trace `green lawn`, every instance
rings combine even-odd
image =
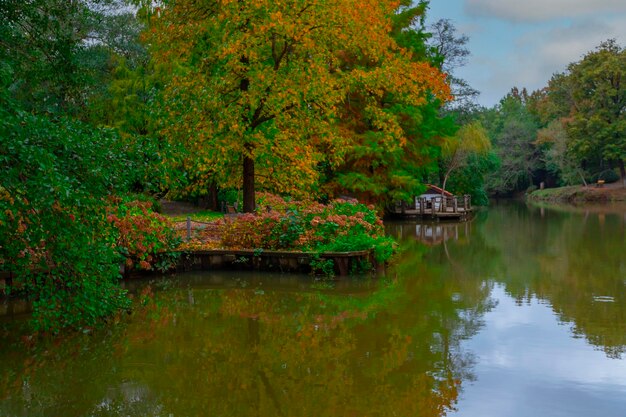
[[[189,217],[195,221],[208,222],[216,220],[223,217],[223,213],[209,210],[200,211],[191,213],[172,215],[167,216],[174,221],[185,221]]]

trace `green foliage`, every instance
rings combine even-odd
[[[240,191],[235,189],[224,189],[219,191],[218,195],[218,199],[225,202],[229,205],[233,205],[235,203],[241,204],[242,196]]]
[[[538,121],[526,106],[527,97],[525,93],[520,94],[516,88],[502,100],[499,105],[483,114],[483,124],[486,128],[492,141],[499,163],[499,168],[488,175],[486,179],[488,193],[500,195],[509,195],[515,192],[524,190],[533,183],[533,173],[543,167],[541,155],[536,143],[539,126]]]
[[[112,248],[112,242],[107,233],[100,233],[109,229],[106,218],[104,197],[111,192],[123,190],[132,180],[133,173],[127,169],[129,160],[119,149],[117,136],[106,130],[92,130],[79,123],[64,119],[55,124],[44,118],[15,110],[6,110],[15,104],[5,100],[2,104],[0,130],[0,268],[12,270],[16,274],[15,286],[31,293],[35,300],[35,329],[52,330],[68,325],[93,325],[100,319],[128,305],[123,291],[118,287],[120,255]]]
[[[271,232],[277,234],[277,239],[279,247],[291,247],[296,244],[296,242],[305,231],[303,222],[297,211],[292,211],[290,210],[281,218],[277,226]]]
[[[110,195],[126,193],[142,175],[142,164],[115,132],[107,129],[96,129],[75,120],[60,118],[54,122],[45,117],[21,111],[17,103],[0,92],[0,237],[0,269],[11,270],[15,276],[14,286],[30,295],[34,302],[34,327],[38,330],[56,331],[65,326],[79,327],[96,325],[102,319],[128,306],[128,300],[119,285],[120,267],[125,255],[139,262],[152,262],[151,266],[162,265],[163,260],[154,259],[154,255],[174,243],[165,224],[147,212],[147,203],[123,203],[111,209]]]
[[[607,169],[605,170],[593,175],[591,178],[591,182],[595,183],[596,182],[600,180],[604,181],[606,183],[612,183],[616,182],[621,179],[620,178],[619,174],[616,173],[615,170],[611,169]]]
[[[626,109],[626,86],[623,81],[626,77],[626,50],[613,39],[602,43],[597,49],[587,54],[581,61],[570,64],[566,73],[555,76],[550,82],[549,99],[563,109],[562,114],[567,110],[566,129],[569,137],[568,150],[579,162],[598,171],[602,171],[602,161],[617,162],[622,170],[622,176],[626,175],[626,171],[623,169],[626,158],[626,120],[624,116]]]
[[[375,203],[380,209],[392,201],[409,200],[423,191],[423,179],[435,169],[435,163],[441,152],[440,147],[441,137],[453,135],[457,128],[452,118],[439,116],[440,103],[432,101],[422,106],[415,106],[395,104],[387,110],[391,116],[398,118],[406,139],[404,146],[390,147],[381,132],[372,131],[361,134],[361,140],[355,144],[347,155],[345,163],[336,171],[330,185],[331,189],[347,192],[357,196],[362,200]]]
[[[117,53],[123,53],[130,61],[146,54],[135,40],[141,27],[130,12],[123,13],[125,3],[121,0],[81,0],[69,2],[62,0],[35,0],[31,1],[5,0],[0,7],[0,60],[12,68],[11,94],[26,110],[59,115],[71,114],[83,118],[91,99],[98,96],[106,91],[111,70],[111,57]]]
[[[488,195],[484,186],[484,177],[497,170],[499,165],[499,160],[493,151],[483,155],[470,155],[465,166],[451,174],[446,187],[447,190],[456,195],[470,195],[472,199],[472,204],[485,206],[488,205]]]
[[[454,172],[462,168],[468,167],[470,162],[486,155],[491,149],[491,143],[484,128],[480,122],[475,120],[460,127],[454,136],[445,138],[442,145],[442,153],[440,161],[440,168],[444,170],[442,188],[446,190],[449,176]],[[474,173],[480,175],[473,178],[475,183],[482,187],[483,170]]]
[[[335,267],[333,259],[321,259],[318,255],[311,260],[310,266],[313,272],[320,272],[327,277],[334,277],[335,273]]]
[[[241,249],[298,250],[318,253],[331,252],[347,252],[373,249],[376,260],[382,262],[389,260],[394,251],[394,240],[385,236],[382,222],[373,209],[359,203],[340,201],[335,201],[328,205],[310,202],[292,201],[288,203],[277,196],[263,195],[263,201],[273,200],[272,212],[260,211],[257,215],[248,214],[229,220],[220,221],[222,244],[225,248]],[[283,210],[277,209],[284,206]]]

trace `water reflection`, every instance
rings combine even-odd
[[[479,213],[472,222],[431,224],[395,223],[388,225],[388,231],[402,240],[401,255],[387,279],[352,278],[337,282],[314,282],[311,277],[241,273],[189,274],[153,282],[132,281],[127,285],[145,305],[117,325],[89,334],[75,334],[60,342],[42,343],[31,349],[20,320],[0,320],[0,416],[52,415],[73,416],[349,416],[441,416],[458,411],[458,415],[503,416],[552,415],[587,416],[600,409],[603,415],[619,415],[626,407],[626,360],[626,266],[623,258],[626,222],[623,212],[581,213],[508,203]],[[154,302],[146,301],[148,292],[154,291]]]
[[[460,222],[386,222],[386,232],[401,242],[410,239],[415,239],[427,245],[438,245],[450,240],[457,241],[468,241],[471,234],[472,226],[472,221]]]
[[[577,337],[585,337],[591,344],[604,351],[610,357],[619,358],[626,350],[626,263],[624,259],[625,239],[625,221],[623,213],[583,213],[549,210],[535,207],[513,206],[498,206],[489,212],[489,221],[482,223],[478,231],[491,247],[498,248],[501,255],[499,271],[494,271],[493,275],[519,303],[528,302],[532,295],[548,303],[562,322],[571,324],[573,334]],[[501,233],[502,224],[507,224],[508,233]],[[602,302],[611,299],[610,303]]]
[[[356,279],[354,288],[343,282],[338,290],[331,288],[320,290],[314,287],[302,288],[303,278],[275,286],[273,280],[230,276],[220,289],[215,274],[206,280],[198,275],[183,276],[188,287],[161,283],[165,288],[155,295],[157,301],[127,323],[116,327],[114,334],[78,335],[58,345],[41,347],[27,355],[19,341],[15,340],[3,349],[0,415],[119,415],[184,416],[190,415],[329,416],[343,415],[376,416],[400,415],[441,416],[454,407],[462,381],[471,378],[472,357],[461,349],[461,342],[476,333],[488,289],[476,281],[470,290],[467,282],[434,279],[427,266],[419,260],[422,248],[416,247],[412,260],[420,269],[400,274],[394,279],[366,284]]]

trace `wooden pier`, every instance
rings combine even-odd
[[[393,206],[389,208],[389,213],[395,216],[411,218],[410,217],[432,219],[445,219],[466,221],[473,211],[471,204],[471,196],[466,195],[464,196],[447,196],[425,197],[416,197],[412,203],[404,201],[396,202]]]

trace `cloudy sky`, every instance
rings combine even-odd
[[[616,38],[621,45],[626,44],[626,0],[431,0],[427,22],[432,23],[442,18],[450,18],[459,31],[470,37],[469,48],[472,54],[467,65],[457,71],[457,76],[465,79],[475,88],[482,92],[478,103],[487,106],[495,105],[513,86],[526,87],[529,91],[543,87],[555,72],[563,72],[568,63],[579,60],[586,52],[591,50],[608,38]]]

